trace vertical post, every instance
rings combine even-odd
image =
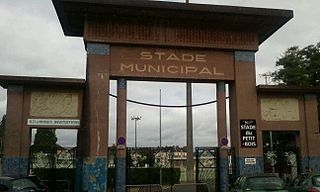
[[[134,124],[135,128],[134,126],[135,131],[134,129],[135,133],[135,151],[137,148],[137,119],[134,120]]]
[[[196,182],[200,181],[199,180],[199,148],[196,148]]]
[[[270,149],[271,152],[274,152],[273,143],[273,135],[272,131],[269,131],[269,135]],[[275,173],[275,168],[273,164],[272,167],[272,173]]]
[[[187,182],[193,182],[194,178],[193,173],[194,169],[193,160],[193,128],[192,121],[193,123],[192,114],[192,107],[187,107],[187,163],[186,176]],[[191,106],[192,104],[192,84],[188,82],[186,86],[187,98],[187,106]],[[186,0],[186,4],[189,4],[189,0]]]
[[[192,85],[191,83],[187,83],[186,89],[187,95],[187,137],[187,178],[187,182],[194,182],[194,170],[193,151],[193,121],[192,107],[190,107],[192,104]]]
[[[117,93],[118,97],[117,102],[117,138],[116,169],[116,192],[125,192],[126,178],[126,130],[127,108],[126,102],[127,96],[127,84],[125,79],[118,79],[117,82]],[[136,119],[135,122],[136,124]]]
[[[217,92],[216,90],[217,98],[217,123],[218,127],[217,128],[218,136],[219,156],[219,166],[220,180],[219,178],[220,184],[220,191],[223,192],[228,192],[228,186],[229,182],[228,173],[228,152],[226,148],[223,147],[227,147],[225,141],[222,141],[227,139],[227,134],[226,113],[226,100],[225,87],[225,83],[223,82],[218,82],[217,85]]]
[[[161,159],[162,155],[162,105],[161,107],[162,103],[162,93],[160,88],[159,103],[160,103],[159,108],[159,135],[160,133],[159,138],[160,136],[159,140],[159,144],[160,154],[161,155],[160,158],[161,160],[162,158]],[[160,162],[160,174],[159,172],[160,178],[160,185],[162,185],[162,162]]]
[[[159,104],[160,102],[159,111],[159,127],[160,131],[159,134],[160,138],[159,142],[160,148],[161,150],[162,144],[162,105],[161,107],[162,103],[162,93],[160,88],[160,99]]]

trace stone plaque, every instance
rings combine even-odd
[[[262,99],[261,100],[261,110],[262,120],[267,121],[298,121],[300,120],[299,115],[299,103],[298,99],[290,98],[264,98]]]
[[[78,112],[79,94],[75,92],[42,92],[38,91],[40,92],[32,92],[31,94],[31,98],[30,115],[34,117],[78,117]]]

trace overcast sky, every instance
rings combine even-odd
[[[85,78],[86,55],[82,38],[65,37],[63,33],[53,7],[50,0],[0,0],[0,75],[48,76],[53,77],[60,77]],[[197,0],[190,3],[198,3],[241,6],[289,9],[294,11],[294,18],[273,35],[260,46],[256,56],[257,84],[264,83],[264,79],[258,75],[262,73],[275,70],[275,62],[288,47],[295,46],[303,47],[320,42],[320,0],[269,0],[265,1],[259,0]],[[128,82],[128,98],[142,102],[159,103],[159,90],[162,89],[162,104],[185,105],[185,83]],[[130,120],[130,116],[141,116],[142,118],[138,123],[138,146],[157,146],[159,142],[159,109],[128,103],[128,145],[133,146],[134,137],[133,128],[134,122]],[[216,137],[215,104],[202,107],[194,108],[194,140],[195,146],[211,146],[216,145]],[[162,109],[162,145],[186,145],[185,121],[185,109]],[[193,97],[194,103],[200,103],[215,100],[215,88],[213,84],[193,84]],[[110,144],[115,142],[115,99],[110,97]],[[6,113],[6,91],[0,87],[0,116]],[[75,137],[73,132],[68,135],[62,135],[59,142],[70,145],[68,137]],[[112,81],[110,91],[115,94],[115,85]]]

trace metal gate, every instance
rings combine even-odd
[[[175,147],[165,147],[163,148],[127,148],[127,152],[126,189],[128,192],[133,191],[158,192],[158,191],[167,192],[189,191],[206,192],[217,192],[219,184],[219,149],[216,147],[197,147],[195,153],[195,183],[187,183],[183,180],[186,167],[186,152],[182,149]],[[109,150],[108,187],[108,192],[113,192],[115,184],[115,157],[116,147],[111,147]],[[228,171],[231,183],[234,171],[234,150],[228,149],[228,155],[229,164]]]
[[[135,185],[152,184],[171,185],[178,181],[180,177],[180,173],[177,167],[176,170],[173,165],[173,147],[165,147],[163,148],[127,148],[127,185]]]
[[[218,191],[219,177],[219,148],[215,147],[197,147],[196,150],[196,182],[199,183],[205,183],[209,186],[209,191],[212,192]]]
[[[279,148],[275,150],[265,150],[264,153],[264,162],[265,172],[274,173],[278,173],[280,177],[287,181],[289,181],[299,174],[301,170],[300,164],[300,157],[299,148],[295,147],[290,147],[292,148],[287,148],[285,149]]]
[[[207,184],[209,192],[218,192],[219,190],[219,179],[220,175],[219,164],[219,148],[217,147],[197,147],[196,150],[196,182],[199,183],[203,183]],[[228,167],[229,183],[232,184],[235,180],[235,163],[234,148],[227,148],[222,150],[227,150],[228,154]]]
[[[264,164],[264,169],[266,173],[276,173],[282,178],[287,181],[292,179],[299,174],[301,170],[300,155],[300,151],[297,146],[296,139],[298,135],[299,137],[299,132],[289,131],[263,131],[263,142]]]
[[[126,191],[130,192],[131,191],[158,192],[162,191],[162,186],[161,188],[160,183],[166,184],[171,181],[171,177],[167,178],[168,171],[171,171],[171,157],[170,153],[169,148],[162,148],[160,151],[160,148],[127,148],[126,161]],[[116,146],[111,146],[113,147],[109,147],[108,154],[108,181],[107,179],[108,187],[107,192],[114,192],[116,185]],[[160,175],[162,175],[162,181],[160,181]]]
[[[75,162],[76,152],[76,148],[65,148],[60,146],[56,144],[48,143],[44,140],[43,142],[33,144],[30,148],[30,156],[29,173],[37,176],[46,184],[51,192],[57,191],[62,192],[68,192],[74,191],[75,169],[76,167]]]

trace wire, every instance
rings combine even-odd
[[[189,105],[164,105],[154,104],[142,102],[132,100],[128,99],[125,101],[132,103],[142,105],[156,107],[174,108],[180,108],[195,107],[207,105],[214,103],[218,102],[216,101],[218,100],[215,100],[207,102],[197,104]],[[117,98],[117,96],[110,93],[109,92],[109,96],[116,98]],[[226,99],[229,99],[229,97],[226,97]]]

